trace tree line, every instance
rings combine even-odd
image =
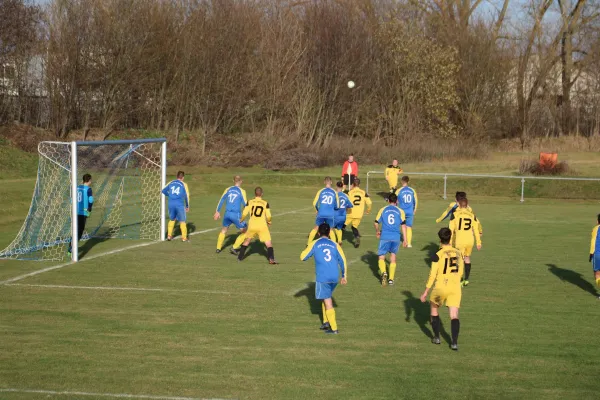
[[[27,0],[0,0],[0,123],[20,122],[53,130],[58,138],[65,138],[73,130],[101,129],[106,137],[121,129],[160,130],[176,141],[183,132],[197,132],[203,139],[248,132],[290,136],[308,146],[325,146],[334,138],[359,138],[390,146],[422,137],[480,139],[519,138],[523,143],[538,136],[599,135],[600,126],[600,1],[586,0],[89,0],[53,0],[43,7]],[[346,86],[349,79],[357,83],[352,90]]]

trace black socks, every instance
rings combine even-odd
[[[464,280],[468,280],[470,275],[471,269],[471,263],[465,263],[464,266],[465,267],[464,274]]]
[[[440,320],[439,316],[431,316],[431,323],[433,331],[434,336],[435,338],[439,338],[440,334]]]
[[[459,319],[452,319],[451,322],[451,330],[452,340],[452,344],[457,344],[458,334],[459,336],[460,324]]]
[[[267,252],[269,260],[273,260],[274,258],[274,251],[273,247],[268,247],[267,250]]]

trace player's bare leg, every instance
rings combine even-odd
[[[471,263],[470,256],[465,256],[464,259],[464,275],[462,283],[462,286],[467,286],[469,283],[469,278],[471,270]]]
[[[449,307],[449,312],[451,320],[451,334],[452,338],[451,349],[457,352],[458,348],[457,342],[460,328],[459,315],[459,309],[456,307]]]
[[[388,285],[394,285],[395,274],[397,265],[396,262],[396,254],[391,252],[390,256],[389,275]]]
[[[274,256],[274,250],[272,246],[272,242],[270,241],[266,241],[265,244],[267,248],[267,251],[269,263],[273,265],[278,264],[275,259]]]
[[[324,321],[326,317],[330,326],[330,330],[325,330],[325,333],[332,334],[338,334],[338,329],[336,319],[335,310],[333,306],[332,298],[328,298],[323,300],[325,314],[324,315]]]
[[[432,343],[437,344],[441,344],[440,336],[440,332],[441,324],[439,316],[439,306],[432,302],[430,303],[431,307],[430,313],[431,317],[431,322],[433,333]]]
[[[386,269],[386,264],[385,255],[379,257],[378,263],[381,280],[381,284],[382,286],[386,286],[388,282],[388,275]]]

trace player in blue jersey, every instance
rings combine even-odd
[[[314,256],[316,273],[315,294],[316,299],[322,300],[323,323],[320,329],[325,331],[328,334],[338,334],[338,329],[336,319],[335,310],[333,307],[332,294],[339,281],[343,285],[347,284],[347,264],[345,256],[340,246],[329,238],[330,230],[330,226],[326,223],[321,223],[318,228],[319,238],[311,243],[300,255],[301,261],[305,261]],[[341,282],[340,279],[340,268],[341,270]]]
[[[310,232],[307,244],[308,246],[312,242],[317,234],[319,226],[323,223],[327,223],[330,227],[334,227],[335,210],[339,208],[339,198],[337,192],[331,188],[332,182],[331,177],[326,177],[324,181],[325,187],[318,192],[314,198],[313,205],[316,209],[317,215],[314,229]]]
[[[185,175],[184,171],[178,171],[176,180],[171,181],[162,191],[163,194],[168,197],[168,208],[170,221],[168,225],[168,235],[167,240],[172,240],[173,236],[172,236],[176,221],[179,221],[182,235],[182,241],[185,242],[189,241],[187,233],[186,214],[189,210],[190,194],[187,184],[183,182]]]
[[[84,232],[87,219],[90,215],[94,200],[91,187],[92,181],[92,176],[89,174],[85,174],[82,179],[83,183],[77,187],[77,213],[78,235],[78,241],[80,240]],[[71,253],[71,241],[68,247],[68,252]]]
[[[244,233],[247,228],[247,224],[241,221],[242,212],[248,203],[245,190],[241,188],[242,182],[241,176],[234,176],[234,185],[227,188],[223,193],[218,204],[214,217],[215,222],[220,218],[220,210],[225,203],[225,214],[223,218],[222,227],[218,237],[216,253],[221,253],[224,240],[229,227],[233,224],[241,231],[232,248],[232,253],[237,254],[236,249],[239,249],[245,239]]]
[[[343,192],[344,186],[343,181],[338,181],[336,184],[337,192],[339,200],[339,208],[335,210],[334,221],[334,231],[337,242],[341,247],[342,244],[342,229],[344,229],[347,216],[348,209],[353,208],[353,204],[347,194]]]
[[[397,207],[397,196],[391,193],[388,197],[388,205],[382,208],[378,213],[374,224],[376,231],[376,236],[380,239],[379,244],[378,253],[379,259],[378,263],[380,272],[382,286],[389,284],[393,286],[396,268],[396,254],[399,250],[401,237],[399,232],[402,232],[403,242],[403,247],[407,247],[406,235],[406,217],[404,211]],[[386,269],[386,263],[385,258],[388,252],[390,254],[389,279]]]
[[[399,207],[403,210],[406,216],[406,232],[408,248],[412,248],[412,229],[414,220],[414,216],[416,213],[418,205],[418,199],[416,191],[412,188],[408,186],[409,180],[410,180],[408,176],[403,176],[401,179],[401,188],[397,191],[398,203]]]
[[[600,288],[600,237],[599,233],[600,223],[600,214],[598,214],[597,219],[597,224],[592,230],[590,250],[589,260],[592,264],[596,285]]]

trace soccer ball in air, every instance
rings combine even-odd
[[[349,89],[350,88],[351,89],[355,87],[355,82],[353,81],[348,81],[347,85]]]

